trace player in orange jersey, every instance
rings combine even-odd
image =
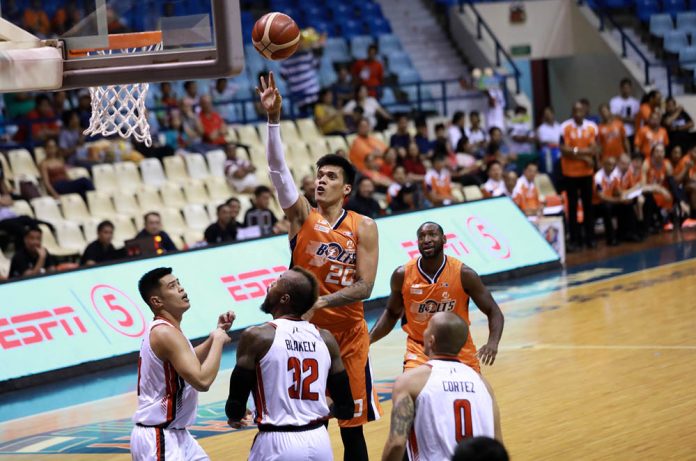
[[[370,332],[370,341],[373,343],[390,333],[398,319],[402,319],[402,327],[408,336],[404,366],[405,370],[414,368],[427,362],[428,358],[424,350],[423,335],[430,319],[436,312],[453,312],[465,320],[469,325],[469,298],[473,299],[480,310],[488,317],[489,329],[489,341],[477,351],[470,336],[459,354],[459,360],[480,372],[479,358],[483,364],[492,365],[495,359],[504,324],[504,317],[499,307],[475,271],[453,257],[444,254],[445,236],[441,226],[432,222],[426,222],[420,226],[417,232],[419,249],[421,257],[412,260],[395,270],[391,279],[391,294],[384,312]]]
[[[372,373],[368,357],[369,337],[362,301],[370,297],[375,280],[378,258],[378,239],[377,226],[372,219],[342,208],[345,199],[351,192],[356,170],[345,158],[331,154],[318,159],[315,183],[316,208],[312,208],[307,199],[299,193],[285,160],[279,127],[282,100],[271,71],[267,81],[262,76],[257,91],[262,105],[268,114],[268,132],[267,157],[270,177],[277,191],[279,203],[290,223],[289,237],[292,254],[291,264],[305,268],[318,278],[320,286],[320,298],[303,318],[332,333],[338,342],[345,367],[350,379],[351,390],[355,403],[355,418],[339,422],[344,448],[344,458],[348,460],[368,460],[368,455],[362,425],[381,416],[382,412],[372,381]]]

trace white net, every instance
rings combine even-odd
[[[124,138],[132,137],[149,147],[152,142],[145,104],[149,83],[136,83],[121,85],[110,85],[90,88],[92,114],[90,120],[90,125],[83,133],[88,136],[101,135],[107,137],[117,134]],[[124,53],[157,51],[162,49],[162,42],[155,44],[141,47],[116,50],[101,50],[95,52],[98,54],[106,55],[116,52]]]

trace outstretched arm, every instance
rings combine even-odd
[[[275,84],[273,72],[269,72],[267,83],[263,76],[260,79],[260,87],[255,88],[261,103],[268,116],[268,141],[266,151],[270,177],[273,184],[276,189],[279,202],[284,211],[285,215],[291,222],[290,237],[291,239],[299,230],[309,214],[310,206],[305,197],[299,193],[286,161],[280,133],[279,125],[282,105],[282,97]]]
[[[480,310],[488,317],[489,331],[489,335],[488,342],[478,350],[477,355],[483,364],[490,365],[494,363],[497,353],[499,342],[501,338],[504,324],[504,317],[502,312],[490,293],[481,280],[477,273],[467,266],[462,264],[461,275],[461,281],[464,289],[474,301]]]
[[[404,304],[403,297],[401,292],[404,280],[404,269],[402,265],[393,272],[391,279],[391,293],[384,311],[370,332],[370,344],[374,343],[390,333],[399,319],[401,318],[404,312]]]

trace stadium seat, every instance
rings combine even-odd
[[[401,51],[393,51],[387,55],[388,68],[390,72],[398,74],[398,69],[412,68],[412,64],[410,59],[408,53]]]
[[[346,142],[346,139],[339,135],[333,135],[325,137],[327,144],[331,153],[335,153],[337,150],[342,149],[347,152],[349,150],[349,146]]]
[[[192,247],[197,244],[204,241],[204,237],[202,231],[193,230],[189,229],[182,234],[182,238],[185,245],[189,247]]]
[[[153,211],[157,211],[161,210],[165,206],[161,198],[157,189],[149,187],[146,187],[136,192],[136,195],[140,210],[144,213]]]
[[[402,47],[399,39],[396,35],[388,33],[390,34],[380,34],[378,37],[378,45],[379,51],[382,55],[386,55],[393,51],[397,51],[402,49]]]
[[[354,59],[365,59],[367,56],[367,50],[370,45],[374,43],[374,41],[372,37],[368,35],[359,35],[353,37],[350,42],[351,44],[351,54]]]
[[[0,248],[0,278],[6,278],[9,276],[9,272],[11,265],[11,260],[7,258],[4,254]]]
[[[73,221],[77,223],[84,223],[92,217],[82,197],[78,194],[66,194],[60,196],[60,200],[63,214],[66,220]]]
[[[87,243],[78,223],[70,221],[64,221],[55,225],[58,243],[61,247],[67,250],[72,250],[78,253],[82,253],[87,245]]]
[[[229,186],[226,179],[222,177],[216,176],[211,176],[204,179],[205,185],[209,196],[211,200],[216,200],[225,201],[231,197],[233,192]]]
[[[668,32],[672,31],[674,27],[671,16],[668,14],[653,14],[650,18],[650,22],[649,29],[651,35],[662,38]]]
[[[462,191],[464,198],[466,202],[473,201],[483,199],[483,195],[480,188],[477,186],[473,185],[464,187]]]
[[[205,184],[202,180],[191,180],[184,185],[184,193],[188,204],[204,204],[210,201],[210,198],[208,194],[206,189]]]
[[[165,207],[181,208],[186,205],[187,201],[183,193],[180,185],[175,183],[165,183],[160,189],[160,194],[163,203]]]
[[[226,154],[221,150],[212,150],[207,153],[205,157],[207,161],[209,173],[210,175],[220,177],[225,177],[224,164],[226,160]]]
[[[26,176],[35,178],[39,178],[41,176],[37,167],[29,151],[25,149],[12,149],[7,154],[10,166],[14,177]]]
[[[93,180],[96,190],[103,192],[112,192],[114,193],[120,191],[115,171],[114,166],[110,164],[101,164],[99,165],[94,165],[92,169]]]
[[[375,35],[376,36],[382,34],[391,33],[392,31],[391,27],[388,21],[382,17],[368,17],[367,22],[368,31],[369,31],[371,35]]]
[[[162,165],[158,159],[154,158],[146,158],[141,161],[139,165],[143,181],[146,186],[160,187],[162,185],[167,182],[167,180]]]
[[[261,139],[257,131],[253,125],[241,125],[236,127],[238,138],[240,142],[246,144],[259,146],[263,146]]]
[[[309,153],[312,160],[312,169],[314,169],[315,163],[319,158],[329,153],[329,149],[327,146],[326,139],[318,137],[314,139],[307,142]]]
[[[89,172],[86,168],[82,167],[71,167],[67,169],[67,174],[68,178],[72,180],[77,179],[84,177],[90,179],[91,179],[90,173]]]
[[[34,150],[34,158],[36,165],[40,165],[42,161],[46,158],[46,154],[45,149],[44,147],[38,146],[39,147],[34,147],[33,152]]]
[[[311,170],[311,155],[308,151],[307,146],[304,142],[294,142],[288,144],[288,147],[286,151],[286,156],[289,166],[294,173],[296,177],[300,177],[310,172]]]
[[[345,39],[342,37],[329,37],[326,41],[324,48],[324,57],[328,59],[333,62],[344,62],[349,60],[349,49]]]
[[[696,11],[684,11],[686,12],[681,12],[676,15],[676,25],[677,29],[681,29],[690,30],[696,29]]]
[[[164,169],[168,181],[180,184],[187,182],[189,178],[185,162],[181,155],[175,155],[169,156],[163,158]]]
[[[5,179],[11,182],[14,178],[14,175],[8,161],[3,153],[0,152],[0,163],[2,167],[5,177]]]
[[[355,139],[357,138],[357,133],[351,133],[346,136],[345,140],[348,146],[350,147]],[[373,132],[372,134],[374,135],[375,133]]]
[[[131,193],[126,192],[124,193],[116,194],[113,198],[114,205],[116,210],[118,214],[130,217],[138,216],[142,215],[142,211],[136,200],[135,195]]]
[[[44,224],[40,224],[39,227],[41,228],[43,236],[42,239],[42,244],[48,251],[48,252],[54,256],[61,257],[76,256],[81,252],[77,250],[64,248],[56,241],[55,237],[49,227]]]
[[[125,162],[118,162],[114,164],[114,169],[119,187],[119,190],[137,190],[144,185],[137,167],[135,163],[127,161]]]
[[[183,209],[184,217],[188,228],[200,231],[204,231],[209,226],[211,222],[203,204],[195,203],[188,203]]]
[[[679,59],[680,65],[684,68],[689,69],[693,69],[696,64],[696,46],[689,46],[683,48],[679,50]]]
[[[163,208],[160,212],[162,220],[163,228],[165,231],[173,237],[175,235],[180,235],[187,230],[187,228],[182,216],[180,210],[176,208]]]
[[[185,161],[189,177],[193,179],[203,179],[210,175],[206,161],[205,157],[201,154],[197,153],[191,153],[184,156]],[[224,152],[220,150],[216,152],[222,152],[224,157]],[[208,156],[212,152],[210,152],[205,155]]]
[[[296,125],[301,138],[306,142],[308,142],[321,137],[322,135],[313,119],[309,118],[302,118],[296,120]]]
[[[290,120],[280,120],[280,128],[282,136],[283,141],[287,143],[296,142],[301,142],[301,137],[298,131],[294,121]]]
[[[87,201],[91,216],[104,219],[109,219],[117,212],[112,202],[111,194],[100,191],[87,191]]]
[[[673,16],[677,15],[677,14],[686,10],[686,6],[684,0],[663,0],[663,11]]]
[[[666,51],[674,54],[678,54],[681,49],[689,46],[688,38],[686,32],[681,30],[668,31],[670,32],[665,33],[663,40],[663,46]]]
[[[408,69],[401,72],[397,75],[399,84],[407,84],[420,82],[421,80],[419,73],[414,69]]]
[[[56,201],[53,197],[44,196],[32,199],[31,204],[34,210],[36,219],[49,222],[54,225],[64,220]]]
[[[112,220],[114,227],[113,245],[118,248],[123,247],[125,241],[132,239],[137,235],[138,231],[135,226],[131,217],[119,214],[114,216]]]
[[[28,202],[24,200],[14,200],[11,209],[19,216],[25,215],[27,216],[34,217],[34,212]]]
[[[641,22],[645,24],[650,22],[651,16],[655,14],[660,12],[660,7],[657,0],[636,0],[636,4],[635,6],[638,17]]]

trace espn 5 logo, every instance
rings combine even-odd
[[[5,350],[29,345],[46,341],[51,341],[55,339],[53,329],[60,329],[69,336],[81,333],[86,334],[87,330],[80,318],[69,305],[48,310],[43,310],[14,316],[7,318],[0,318],[0,346]]]
[[[469,254],[470,251],[463,241],[454,233],[449,233],[445,235],[447,240],[446,244],[444,246],[444,251],[455,256],[460,257],[465,254]],[[412,240],[401,243],[402,248],[408,253],[409,259],[413,259],[419,256],[418,244],[418,240]]]
[[[265,296],[268,288],[274,281],[278,279],[279,275],[288,269],[286,266],[276,266],[271,268],[259,269],[241,273],[236,275],[230,275],[221,277],[222,283],[226,285],[229,292],[236,301],[242,301],[255,299]]]

